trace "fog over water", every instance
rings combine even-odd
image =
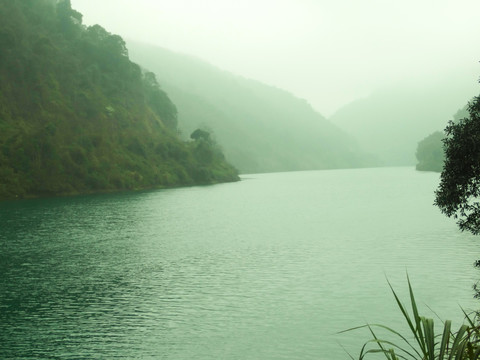
[[[480,49],[474,45],[479,34],[478,17],[480,4],[479,0],[408,0],[404,1],[308,0],[207,0],[203,1],[187,0],[166,1],[138,0],[134,2],[125,0],[72,0],[72,6],[83,14],[85,25],[99,23],[109,31],[131,39],[147,42],[180,52],[197,56],[228,71],[285,89],[308,101],[323,115],[328,116],[340,107],[377,89],[400,82],[422,82],[450,76],[465,82],[465,86],[474,86],[479,74]]]

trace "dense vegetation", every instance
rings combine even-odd
[[[445,215],[458,219],[457,223],[462,231],[466,230],[476,235],[480,234],[480,109],[480,96],[474,98],[468,105],[469,116],[455,122],[451,120],[445,130],[446,136],[444,140],[445,158],[445,165],[441,175],[441,180],[439,188],[436,192],[436,199],[435,203]]]
[[[480,146],[480,96],[476,96],[462,109],[456,115],[453,121],[449,122],[445,130],[446,135],[443,140],[445,156],[444,166],[441,175],[441,181],[436,193],[435,205],[447,216],[455,218],[460,229],[476,235],[480,234]],[[480,281],[474,285],[475,297],[480,299]],[[480,260],[476,260],[475,266],[480,269]],[[480,319],[480,310],[476,315]]]
[[[304,100],[297,98],[288,92],[228,73],[198,59],[149,45],[128,41],[128,47],[133,60],[155,72],[162,85],[179,108],[179,128],[186,137],[198,127],[214,129],[214,137],[223,148],[228,159],[243,173],[249,173],[374,166],[378,164],[375,159],[362,151],[354,139],[328,121],[318,113]]]
[[[99,25],[87,27],[82,25],[82,15],[71,8],[70,0],[0,0],[0,199],[46,195],[55,195],[209,183],[238,180],[236,170],[226,162],[218,147],[210,140],[180,141],[177,135],[177,108],[160,87],[153,73],[142,71],[139,66],[130,61],[125,43],[120,36],[109,33]]]

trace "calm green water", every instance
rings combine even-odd
[[[471,285],[480,275],[471,265],[479,256],[478,239],[458,232],[453,221],[444,218],[433,205],[433,192],[438,183],[438,174],[416,172],[410,168],[378,169],[301,172],[244,176],[242,182],[206,187],[197,187],[130,194],[108,195],[0,203],[0,358],[5,359],[245,359],[347,359],[340,343],[356,356],[359,344],[370,337],[365,331],[336,335],[338,331],[369,322],[397,322],[399,318],[386,281],[386,275],[401,294],[405,294],[405,275],[408,270],[420,303],[428,303],[441,317],[455,320],[454,326],[462,321],[460,306],[473,309],[479,304],[472,297]]]

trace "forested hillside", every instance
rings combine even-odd
[[[445,159],[443,151],[442,142],[444,136],[443,132],[437,131],[428,136],[424,139],[418,143],[417,150],[415,154],[418,161],[416,166],[416,170],[421,171],[428,171],[441,172],[443,167],[444,159]]]
[[[222,147],[227,157],[241,172],[246,173],[372,166],[377,164],[374,158],[362,151],[354,139],[332,124],[319,114],[304,100],[297,98],[288,92],[228,73],[198,59],[154,46],[128,41],[128,47],[133,60],[155,72],[159,81],[179,108],[179,128],[186,137],[196,128],[213,129],[215,138]]]
[[[99,25],[87,27],[82,25],[82,15],[71,8],[70,0],[0,0],[0,199],[48,195],[56,195],[196,184],[238,180],[236,170],[227,163],[215,143],[209,139],[200,138],[193,141],[180,141],[177,135],[177,108],[160,87],[153,73],[142,71],[139,66],[130,61],[125,43],[121,37],[109,33]]]

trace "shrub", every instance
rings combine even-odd
[[[389,360],[407,359],[420,360],[475,360],[480,359],[480,348],[479,339],[480,329],[469,316],[465,313],[467,324],[463,324],[456,332],[452,332],[450,320],[445,321],[442,333],[435,333],[434,320],[420,315],[416,303],[410,281],[407,277],[413,317],[408,313],[406,308],[401,302],[390,283],[389,284],[399,309],[407,323],[410,330],[410,335],[404,335],[388,326],[377,324],[369,324],[343,331],[341,333],[367,327],[373,337],[362,346],[358,359],[363,359],[372,354],[383,354]],[[374,329],[386,330],[387,334],[393,335],[400,343],[383,339],[378,336]]]

